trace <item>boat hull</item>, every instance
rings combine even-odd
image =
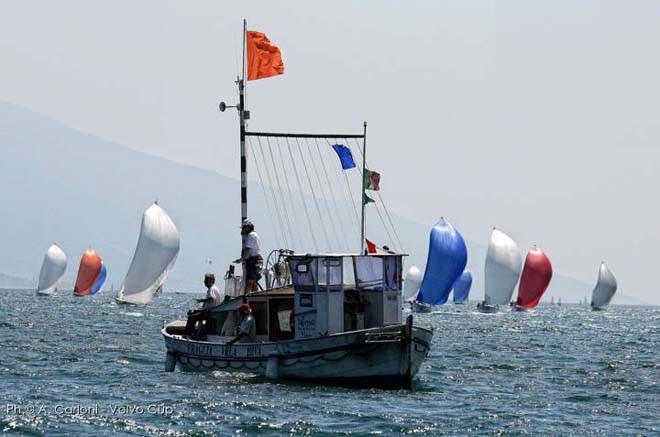
[[[251,373],[271,379],[283,379],[353,387],[373,387],[389,389],[410,388],[412,379],[418,372],[429,351],[433,334],[431,330],[404,324],[350,332],[309,339],[272,342],[227,345],[217,342],[196,341],[168,332],[169,324],[161,331],[166,343],[168,370],[173,370],[178,363],[180,369],[186,371],[210,371],[214,370]]]
[[[431,313],[433,310],[433,305],[428,304],[416,301],[413,301],[411,305],[412,312],[419,313]]]
[[[498,305],[488,304],[484,302],[478,305],[477,308],[480,312],[485,313],[496,313],[500,310]]]
[[[523,306],[517,305],[513,305],[512,307],[512,311],[522,312],[526,312],[530,310],[531,309]]]

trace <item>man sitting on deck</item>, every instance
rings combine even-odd
[[[196,301],[203,304],[202,308],[195,309],[188,311],[188,317],[185,330],[186,334],[187,335],[196,339],[204,339],[206,336],[206,313],[205,309],[221,304],[224,300],[224,295],[215,285],[215,276],[211,273],[206,273],[204,279],[204,283],[207,288],[206,297],[203,299],[196,299]],[[201,325],[198,327],[198,323]]]
[[[204,279],[204,284],[207,288],[206,297],[203,299],[197,299],[197,302],[204,303],[203,308],[209,308],[221,304],[224,300],[224,295],[215,285],[215,279],[214,274],[210,273],[206,273]]]
[[[249,304],[245,303],[240,305],[237,309],[242,319],[236,337],[226,343],[227,345],[231,345],[239,341],[242,343],[252,343],[256,342],[256,324],[254,318],[251,314],[251,310]]]

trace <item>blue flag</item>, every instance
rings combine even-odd
[[[342,168],[344,170],[356,167],[351,151],[347,146],[339,144],[335,144],[331,146],[337,154],[341,162]]]

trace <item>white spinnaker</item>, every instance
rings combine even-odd
[[[418,292],[421,285],[422,278],[422,274],[420,270],[415,266],[411,266],[408,270],[404,280],[403,295],[403,301],[410,301],[414,299]]]
[[[617,281],[613,274],[606,265],[602,262],[599,269],[598,281],[592,293],[591,307],[595,309],[601,309],[608,305],[613,297],[617,289]]]
[[[509,303],[520,275],[522,266],[522,260],[518,246],[509,236],[498,230],[494,229],[492,233],[486,256],[485,267],[485,303],[495,305],[504,305]]]
[[[40,271],[38,286],[36,290],[38,294],[53,294],[56,292],[58,282],[65,272],[67,264],[67,258],[63,251],[55,244],[52,244],[46,252]]]
[[[130,266],[126,276],[117,294],[118,300],[129,303],[138,304],[147,304],[152,300],[154,295],[163,285],[176,260],[180,246],[179,233],[171,218],[155,203],[145,211],[142,220],[141,228],[136,249]]]

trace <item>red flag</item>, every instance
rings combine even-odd
[[[368,253],[381,254],[390,254],[395,253],[392,251],[388,249],[390,248],[380,247],[376,245],[376,244],[371,241],[367,239],[365,239]]]
[[[264,33],[253,31],[248,31],[246,40],[247,50],[247,57],[248,81],[266,78],[284,73],[284,66],[279,48],[271,43]]]

